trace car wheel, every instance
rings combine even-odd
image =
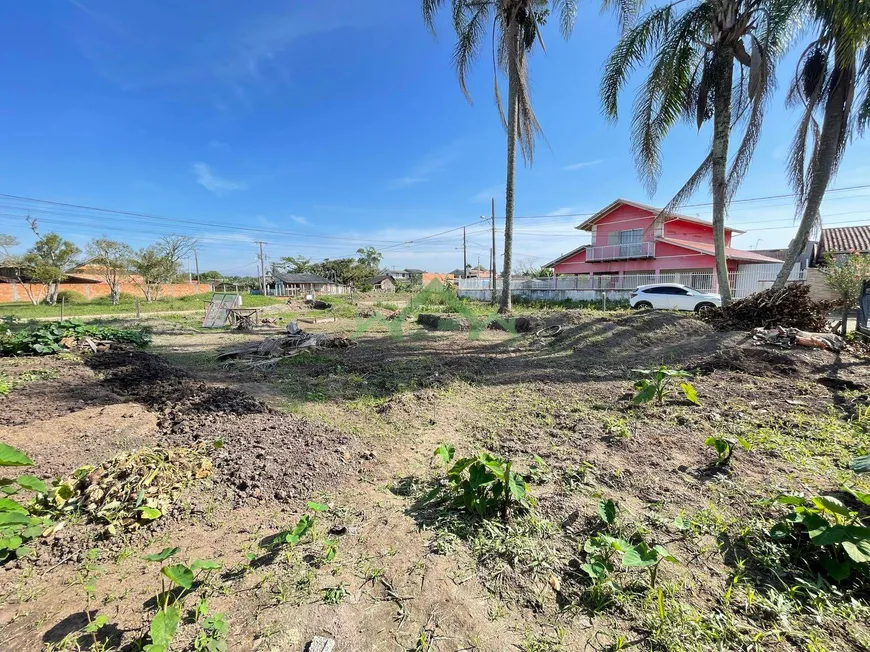
[[[703,302],[698,304],[695,308],[695,313],[699,314],[716,307],[715,304],[708,302]]]
[[[653,305],[647,301],[640,301],[635,304],[634,307],[637,310],[649,310],[653,309]]]

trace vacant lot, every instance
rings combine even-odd
[[[168,587],[160,565],[213,559],[221,568],[201,570],[188,591],[175,590],[184,615],[170,649],[215,649],[222,638],[229,650],[301,650],[316,634],[336,639],[338,651],[759,650],[858,650],[870,648],[870,583],[865,565],[834,581],[823,558],[845,561],[841,551],[815,546],[800,531],[785,533],[776,525],[796,507],[774,502],[779,494],[837,496],[836,509],[866,517],[867,507],[854,497],[870,490],[865,478],[847,469],[851,458],[868,452],[870,371],[867,361],[819,350],[781,350],[752,346],[745,333],[717,333],[688,315],[563,310],[539,315],[543,323],[562,326],[555,338],[500,332],[437,332],[413,324],[351,319],[345,309],[334,322],[303,326],[306,330],[354,335],[356,346],[304,354],[267,366],[216,362],[217,353],[279,332],[198,332],[193,327],[157,321],[151,349],[0,360],[0,371],[13,389],[0,403],[0,441],[23,449],[35,462],[32,472],[47,481],[134,451],[159,447],[198,454],[190,479],[173,486],[160,518],[111,532],[108,521],[73,513],[63,529],[35,544],[33,555],[0,568],[0,650],[140,649]],[[447,464],[432,452],[443,443],[454,446],[456,458],[486,450],[512,463],[530,488],[529,506],[479,515],[443,499]],[[690,371],[699,406],[687,400],[677,383],[661,403],[633,404],[635,370],[662,366]],[[733,443],[731,459],[719,465],[710,437]],[[649,554],[635,565],[612,539]],[[143,556],[178,546],[170,561],[147,561]],[[226,634],[214,622],[214,614],[225,614]]]

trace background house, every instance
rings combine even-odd
[[[870,225],[829,228],[822,228],[816,256],[816,264],[823,264],[826,254],[832,254],[835,258],[854,252],[870,255]]]
[[[271,278],[267,280],[267,294],[274,296],[303,296],[309,294],[342,294],[350,292],[350,288],[345,285],[331,281],[318,275],[306,273],[291,273],[273,272]]]
[[[716,289],[714,249],[712,223],[699,218],[672,213],[656,224],[656,216],[660,213],[660,209],[623,199],[618,199],[575,228],[592,233],[592,244],[581,246],[546,264],[545,267],[553,268],[556,275],[587,275],[596,287],[620,287],[660,281],[679,282],[701,289]],[[770,265],[771,283],[782,263],[776,258],[755,252],[736,249],[731,246],[732,234],[741,232],[727,226],[725,230],[726,250],[729,273],[753,265]]]
[[[810,296],[816,300],[836,300],[837,296],[828,288],[820,268],[826,265],[826,255],[830,254],[836,260],[850,253],[856,252],[865,255],[870,255],[870,225],[848,227],[822,228],[813,266],[808,271],[807,281],[810,286]]]
[[[395,292],[396,288],[396,280],[391,275],[387,274],[385,275],[379,275],[365,279],[364,284],[372,286],[375,291]]]

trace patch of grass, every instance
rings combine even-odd
[[[524,639],[520,646],[521,652],[561,652],[565,649],[563,643],[566,633],[564,629],[560,627],[555,627],[552,633],[543,633],[535,634],[530,632],[526,632]]]
[[[78,301],[64,306],[64,317],[127,313],[135,313],[135,304],[136,296],[123,294],[119,304],[113,305],[108,297],[90,300]],[[162,299],[148,303],[142,296],[138,297],[141,314],[160,312],[197,310],[204,311],[204,305],[212,298],[210,292],[182,297]],[[0,316],[13,315],[21,319],[48,317],[57,317],[60,313],[60,304],[54,306],[45,304],[33,305],[28,302],[0,303]],[[242,294],[242,303],[244,307],[262,307],[282,303],[281,299],[257,295]]]
[[[321,599],[324,604],[336,606],[340,605],[349,594],[347,588],[342,584],[332,587],[326,587],[321,590]]]

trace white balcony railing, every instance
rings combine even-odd
[[[636,243],[622,244],[586,248],[586,258],[587,262],[595,262],[625,259],[650,258],[655,256],[655,242],[640,242]]]

